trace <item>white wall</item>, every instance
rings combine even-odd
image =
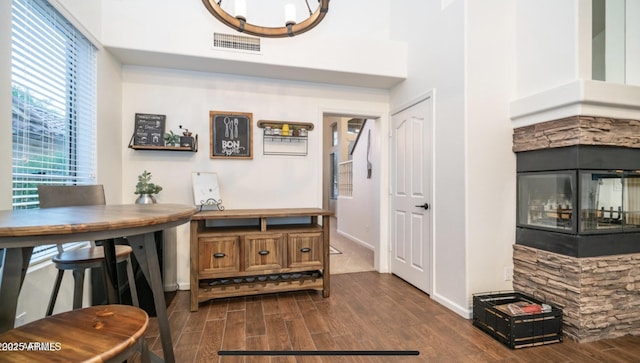
[[[122,203],[125,199],[121,181],[123,177],[122,164],[122,155],[126,147],[121,141],[123,133],[122,118],[122,87],[121,64],[104,49],[98,53],[98,74],[97,111],[98,128],[97,133],[97,155],[98,169],[97,182],[105,185],[105,195],[107,203],[111,204]]]
[[[434,185],[432,206],[434,215],[433,262],[433,298],[463,316],[469,316],[472,294],[484,291],[510,289],[510,283],[503,280],[503,266],[511,266],[511,247],[515,240],[515,157],[511,151],[512,131],[508,110],[509,102],[514,94],[515,83],[514,4],[507,0],[477,1],[452,1],[412,2],[398,6],[392,13],[392,36],[401,39],[408,38],[411,51],[409,67],[410,78],[392,90],[391,109],[397,109],[429,90],[434,89],[435,120]],[[401,11],[405,8],[413,9],[410,13]]]
[[[626,55],[626,84],[640,86],[640,40],[640,2],[636,1],[627,1],[626,3],[626,45],[625,49]]]
[[[337,232],[346,236],[352,240],[374,251],[378,250],[380,240],[378,232],[380,221],[379,199],[380,181],[381,176],[380,172],[381,134],[376,120],[368,119],[362,129],[360,138],[352,156],[352,167],[353,173],[352,180],[353,188],[352,197],[338,197],[337,209],[338,221]],[[371,132],[371,153],[369,157],[372,164],[372,177],[367,179],[367,146],[369,129]]]
[[[167,116],[167,128],[178,132],[178,126],[183,125],[199,136],[199,149],[197,153],[181,152],[125,150],[122,156],[122,177],[123,202],[132,202],[136,197],[133,193],[138,174],[145,170],[152,172],[154,181],[165,188],[157,197],[159,203],[192,203],[191,173],[195,171],[217,172],[223,204],[227,209],[297,207],[322,207],[322,117],[324,112],[343,112],[347,114],[383,114],[388,112],[388,94],[383,91],[244,77],[207,73],[129,66],[123,69],[122,136],[120,140],[123,150],[130,140],[135,112],[163,114]],[[253,160],[209,159],[209,114],[210,110],[253,113]],[[307,156],[262,155],[262,130],[255,125],[260,120],[302,121],[314,123],[316,127],[309,134],[309,152]],[[175,235],[169,234],[169,243],[176,243],[177,283],[181,289],[189,289],[189,233],[187,225],[176,228]]]
[[[467,5],[466,91],[467,97],[466,128],[466,151],[467,241],[468,297],[475,293],[512,289],[511,281],[504,280],[504,269],[512,266],[512,246],[515,242],[516,178],[516,165],[515,154],[511,151],[513,130],[509,116],[509,102],[515,94],[515,61],[511,54],[515,54],[515,3],[510,0],[487,0],[480,2],[469,1]]]
[[[466,269],[467,227],[467,218],[473,218],[473,214],[467,212],[466,183],[467,173],[466,146],[467,136],[465,113],[466,106],[465,83],[465,62],[466,2],[459,0],[442,7],[439,1],[423,1],[413,0],[400,3],[392,8],[392,38],[407,39],[411,55],[409,61],[409,78],[391,92],[391,110],[397,110],[428,91],[434,90],[434,159],[433,192],[434,200],[430,201],[434,215],[432,290],[431,297],[462,315],[466,315],[468,310],[467,295],[468,273]]]
[[[95,44],[98,44],[100,38],[102,26],[102,16],[101,12],[102,6],[102,0],[94,0],[90,1],[80,0],[46,0],[55,8],[70,22]]]
[[[517,0],[516,5],[516,33],[517,37],[516,60],[517,64],[515,78],[517,80],[516,97],[521,98],[563,85],[577,78],[578,72],[578,56],[577,52],[578,32],[578,1],[536,0]]]

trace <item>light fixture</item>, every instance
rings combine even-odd
[[[222,0],[202,0],[205,6],[213,16],[226,25],[240,32],[261,37],[289,37],[301,34],[312,29],[322,21],[328,12],[329,0],[318,0],[318,8],[314,11],[312,11],[307,0],[305,0],[309,13],[309,17],[300,22],[296,22],[296,10],[293,4],[287,4],[283,10],[285,17],[284,27],[269,27],[252,24],[247,21],[247,13],[246,0],[235,0],[234,16],[230,14],[221,7]]]

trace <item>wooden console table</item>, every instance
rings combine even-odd
[[[216,298],[251,295],[276,292],[304,290],[321,290],[324,298],[330,295],[329,272],[330,267],[329,258],[330,245],[329,236],[331,211],[315,208],[291,209],[211,210],[198,212],[191,218],[191,311],[197,311],[199,303]],[[318,224],[320,217],[323,224]]]

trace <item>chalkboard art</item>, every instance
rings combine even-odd
[[[210,154],[210,158],[237,158],[252,159],[252,113],[247,113],[214,111],[210,111],[210,129],[211,135]]]
[[[165,146],[163,136],[165,129],[166,115],[147,114],[135,113],[134,145],[151,146]]]

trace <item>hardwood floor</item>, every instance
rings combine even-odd
[[[326,299],[314,291],[215,300],[200,304],[199,312],[189,312],[189,291],[178,291],[168,309],[177,362],[265,363],[332,362],[346,363],[489,362],[640,362],[640,335],[580,344],[567,339],[560,343],[536,347],[511,350],[472,325],[471,321],[463,318],[433,301],[426,295],[394,276],[371,271],[331,276],[331,297]],[[419,356],[217,356],[219,350],[419,350]],[[161,350],[155,318],[152,318],[147,337],[151,349],[160,354]]]

